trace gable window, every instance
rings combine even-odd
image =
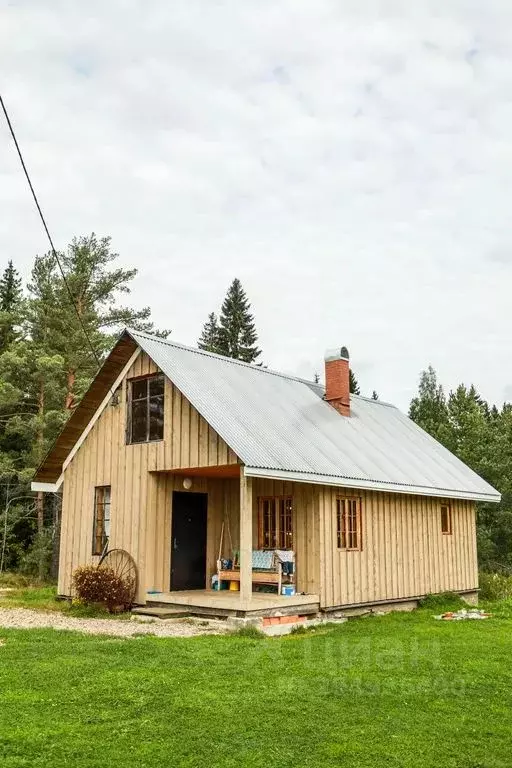
[[[450,506],[448,503],[442,503],[441,506],[441,533],[449,535],[453,533],[452,524],[452,514]]]
[[[101,555],[107,547],[110,534],[110,512],[111,486],[100,486],[95,488],[94,517],[92,555]]]
[[[345,550],[362,550],[361,511],[361,499],[357,498],[336,498],[336,505],[337,548]]]
[[[139,443],[159,440],[163,440],[164,416],[164,377],[161,373],[141,378],[133,379],[128,382],[128,406],[127,443]]]
[[[288,550],[293,549],[293,512],[292,497],[261,497],[259,500],[259,549],[273,549]]]

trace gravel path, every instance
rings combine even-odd
[[[101,634],[120,637],[131,637],[143,634],[154,635],[160,637],[191,637],[206,634],[223,634],[226,630],[226,624],[220,621],[208,621],[206,626],[203,620],[186,619],[178,619],[166,620],[156,619],[154,623],[141,622],[137,620],[127,620],[80,618],[65,616],[59,613],[40,612],[22,608],[0,608],[0,627],[20,629],[51,628],[58,630],[70,630],[94,635]]]

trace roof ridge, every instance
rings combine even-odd
[[[136,336],[142,336],[149,339],[169,346],[173,346],[196,354],[214,358],[231,364],[245,367],[249,369],[303,383],[309,386],[312,385],[317,387],[323,389],[323,385],[314,381],[261,366],[256,365],[215,353],[186,345],[127,327],[125,331],[136,340]]]
[[[299,382],[325,392],[325,386],[323,383],[314,381],[280,371],[256,365],[206,350],[202,350],[196,347],[192,347],[172,340],[127,327],[126,332],[133,336],[139,335],[149,339],[169,346],[173,346],[186,351],[220,360],[232,364],[241,366],[290,380]],[[397,409],[395,405],[386,401],[373,399],[373,398],[355,394],[351,394],[351,398],[355,398],[373,404]]]
[[[378,399],[374,399],[374,398],[361,395],[351,394],[350,397],[367,402],[371,404],[379,405],[394,408],[400,410],[397,406],[392,403]]]

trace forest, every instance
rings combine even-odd
[[[125,303],[138,270],[121,268],[110,238],[92,234],[75,238],[59,256],[62,273],[52,252],[35,257],[28,284],[24,285],[12,261],[7,262],[0,281],[0,570],[17,570],[44,578],[57,572],[60,502],[58,494],[45,500],[30,491],[30,481],[33,473],[82,396],[122,328],[128,326],[167,337],[171,330],[154,328],[149,307],[135,308]],[[506,403],[498,407],[485,401],[473,385],[461,384],[447,394],[431,365],[420,374],[418,391],[410,405],[409,416],[502,493],[500,505],[478,504],[478,545],[480,568],[490,571],[512,572],[512,404]],[[235,277],[218,312],[208,312],[198,343],[199,347],[261,366],[256,327],[249,301],[239,280]],[[360,393],[355,373],[351,371],[351,392]]]
[[[31,494],[30,481],[34,471],[53,442],[70,413],[76,406],[122,327],[127,326],[165,335],[167,331],[158,331],[150,321],[150,308],[133,309],[123,303],[138,270],[117,267],[118,254],[112,251],[110,237],[99,237],[93,234],[75,238],[59,256],[62,273],[52,252],[35,257],[28,283],[25,287],[13,263],[9,261],[0,280],[0,484],[0,570],[17,569],[44,577],[57,566],[59,507],[58,495],[43,504],[42,495]]]

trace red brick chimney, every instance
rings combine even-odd
[[[350,416],[350,398],[349,375],[349,354],[346,346],[340,349],[330,350],[326,353],[325,360],[325,398],[338,412],[344,416]]]

